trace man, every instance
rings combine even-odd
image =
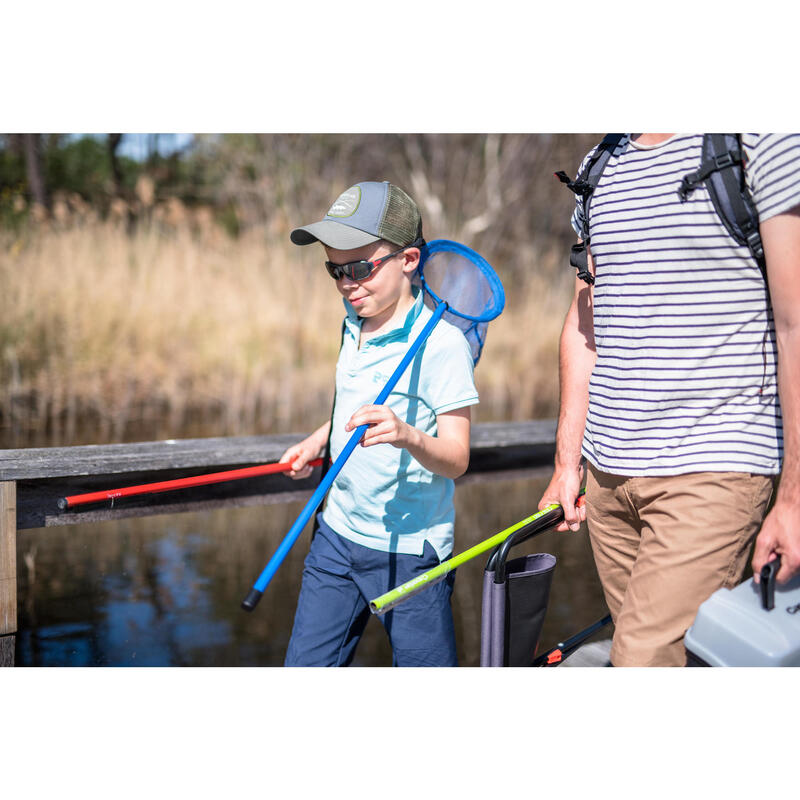
[[[588,264],[595,286],[578,280],[559,343],[561,399],[554,475],[539,505],[560,502],[566,511],[561,530],[576,530],[586,518],[598,571],[616,628],[610,659],[615,666],[684,666],[683,636],[701,603],[721,586],[732,587],[742,580],[752,542],[760,527],[752,563],[755,572],[778,555],[783,561],[776,580],[781,584],[800,571],[800,206],[800,135],[742,135],[746,179],[759,215],[769,290],[755,257],[729,235],[703,183],[682,198],[677,194],[684,177],[700,167],[703,135],[635,134],[621,137],[604,168],[590,203]],[[578,508],[575,501],[582,481],[582,454],[588,461],[586,508]],[[782,475],[773,508],[765,518],[776,477]],[[583,231],[580,200],[572,221],[577,232]]]

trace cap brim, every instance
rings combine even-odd
[[[371,243],[379,241],[380,237],[340,223],[329,220],[322,221],[298,228],[292,231],[290,235],[291,241],[298,245],[306,245],[318,241],[329,247],[339,250],[357,249]]]

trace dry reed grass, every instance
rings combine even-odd
[[[87,223],[80,226],[32,230],[23,240],[0,234],[0,420],[6,445],[84,443],[189,435],[228,435],[309,430],[324,419],[330,404],[342,306],[315,248],[293,248],[285,233],[249,231],[235,241],[218,235],[194,235],[187,229],[144,226],[128,236],[119,223]],[[538,254],[530,251],[531,277],[523,286],[507,285],[507,311],[493,324],[476,378],[482,398],[478,419],[518,419],[555,414],[557,399],[557,337],[572,287],[569,274],[555,283],[544,280],[562,254]]]

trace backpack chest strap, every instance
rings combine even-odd
[[[612,154],[626,134],[608,134],[603,139],[576,179],[572,181],[563,171],[556,172],[555,176],[571,190],[578,197],[582,199],[582,225],[581,242],[572,245],[570,253],[570,264],[577,269],[577,276],[589,285],[594,284],[594,277],[588,269],[588,256],[587,249],[590,243],[589,212],[589,207],[592,195],[598,184],[603,171]]]

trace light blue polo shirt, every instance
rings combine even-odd
[[[331,487],[322,517],[335,532],[356,543],[380,551],[422,555],[426,539],[431,542],[441,560],[452,552],[455,511],[453,503],[454,481],[426,470],[407,450],[384,443],[365,448],[356,447]],[[460,330],[441,319],[391,392],[386,403],[401,420],[432,436],[437,434],[436,414],[479,403],[473,377],[473,364],[469,346]],[[422,292],[415,286],[416,299],[402,326],[367,340],[359,351],[361,320],[347,300],[344,337],[336,369],[336,396],[331,436],[331,456],[335,460],[352,434],[343,427],[357,409],[373,402],[433,313],[423,302]]]

